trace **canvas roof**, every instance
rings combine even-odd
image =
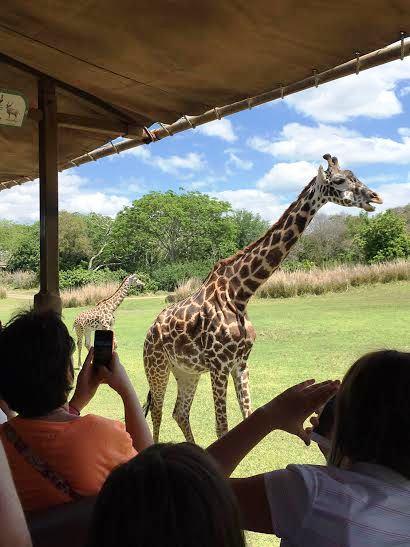
[[[34,115],[37,107],[37,80],[40,72],[62,82],[58,90],[58,112],[81,116],[132,128],[134,132],[155,122],[172,123],[184,115],[200,114],[216,106],[222,106],[307,77],[315,70],[321,72],[350,60],[359,52],[363,55],[397,41],[402,31],[410,31],[410,0],[358,0],[347,2],[312,0],[205,0],[199,3],[188,0],[156,0],[144,3],[133,0],[79,0],[72,2],[61,0],[2,0],[0,11],[0,70],[2,87],[20,92],[27,96]],[[22,128],[0,126],[0,147],[1,151],[0,180],[4,188],[37,177],[38,170],[37,120],[27,117]],[[69,161],[125,133],[121,128],[103,133],[61,126],[59,133],[59,167],[66,167]],[[18,63],[26,64],[26,71]]]

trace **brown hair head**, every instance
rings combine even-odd
[[[335,424],[329,463],[340,466],[346,461],[350,463],[362,462],[379,464],[387,467],[410,479],[410,353],[391,350],[382,350],[364,355],[354,363],[345,376],[337,396]]]
[[[180,444],[159,444],[151,446],[129,461],[113,471],[106,481],[97,499],[91,531],[89,547],[229,547],[244,547],[245,543],[235,498],[227,482],[220,472],[210,455],[197,446],[187,443]]]

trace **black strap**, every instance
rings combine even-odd
[[[84,497],[76,492],[66,480],[39,457],[35,454],[18,434],[9,422],[5,422],[2,426],[2,428],[8,441],[13,445],[16,450],[24,459],[30,465],[46,479],[53,484],[55,488],[69,497],[74,501],[78,501]]]

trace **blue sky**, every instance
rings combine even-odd
[[[342,167],[352,169],[359,178],[382,195],[386,203],[377,210],[410,203],[410,59],[407,58],[303,92],[166,139],[157,143],[139,148],[73,169],[60,174],[60,209],[84,212],[93,211],[113,216],[122,208],[151,190],[198,190],[229,201],[236,208],[245,208],[258,213],[270,221],[278,217],[316,172],[324,153],[336,154]],[[0,193],[0,218],[30,223],[38,218],[38,182],[32,182]],[[323,209],[324,213],[354,212],[329,203]]]

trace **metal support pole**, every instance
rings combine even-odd
[[[40,292],[34,296],[34,306],[36,310],[42,311],[51,310],[61,313],[62,307],[59,291],[58,242],[58,132],[55,84],[53,80],[48,78],[40,78],[38,85],[38,105],[43,117],[39,123],[39,176],[40,198]]]

